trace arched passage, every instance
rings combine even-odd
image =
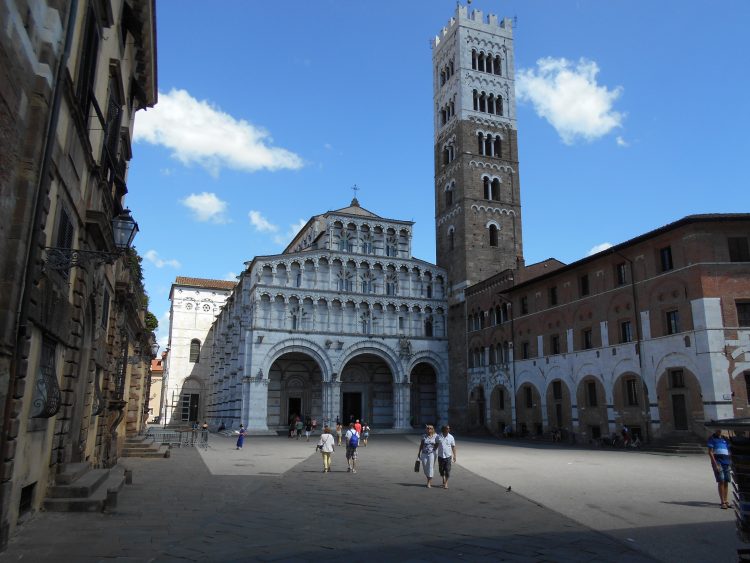
[[[355,356],[346,363],[340,376],[341,386],[340,416],[343,422],[348,423],[352,418],[368,422],[372,428],[391,428],[394,424],[394,376],[387,362],[377,355],[369,353],[363,353]]]
[[[645,440],[648,432],[648,411],[649,399],[641,378],[636,373],[625,373],[616,380],[613,389],[613,403],[617,418],[622,424],[627,425],[632,436]]]
[[[527,382],[520,387],[516,395],[517,431],[519,435],[524,436],[530,433],[541,435],[543,432],[543,427],[541,403],[541,397],[539,392],[533,384]]]
[[[564,435],[573,430],[571,416],[572,411],[571,402],[571,396],[568,387],[562,379],[556,379],[550,382],[547,388],[546,397],[547,413],[549,424],[552,428],[560,431]]]
[[[269,371],[269,377],[267,405],[267,423],[270,428],[277,427],[286,428],[291,420],[299,416],[304,420],[308,418],[322,419],[322,373],[319,365],[312,356],[303,352],[296,351],[283,354],[274,361]]]
[[[502,435],[506,425],[510,425],[512,421],[511,408],[511,396],[506,387],[502,385],[497,385],[492,391],[490,398],[490,425],[491,431]]]
[[[582,379],[577,388],[577,401],[579,417],[579,430],[584,441],[592,439],[596,440],[603,436],[608,435],[609,430],[607,411],[606,393],[602,382],[596,377],[591,374]]]
[[[704,415],[700,383],[694,374],[683,366],[666,369],[659,377],[657,383],[657,393],[662,435],[673,433],[693,433],[700,436],[705,432],[702,419]]]
[[[486,421],[486,404],[484,388],[480,386],[476,386],[471,392],[469,398],[469,426],[474,428],[484,426]]]
[[[411,426],[418,427],[427,424],[437,424],[437,375],[435,369],[429,364],[425,362],[419,362],[412,370],[410,375],[411,387]]]

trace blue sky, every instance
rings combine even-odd
[[[434,262],[432,70],[430,40],[455,12],[456,0],[378,1],[311,0],[270,3],[224,0],[209,10],[198,0],[158,0],[157,5],[159,106],[137,116],[126,200],[141,228],[134,244],[144,258],[146,285],[153,311],[160,320],[159,340],[166,347],[168,291],[176,276],[231,279],[256,255],[280,253],[299,224],[313,215],[350,204],[355,183],[362,206],[382,216],[415,221],[414,256]],[[567,263],[582,258],[600,245],[618,243],[692,213],[748,212],[750,49],[750,2],[740,1],[476,1],[470,7],[518,19],[515,32],[520,170],[524,252],[528,264],[553,256]]]

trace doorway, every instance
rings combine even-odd
[[[685,394],[676,394],[672,396],[672,402],[674,421],[675,430],[688,430],[688,424]]]
[[[352,418],[355,420],[362,420],[362,393],[358,392],[343,392],[342,409],[342,420],[346,425]]]
[[[291,423],[292,418],[298,416],[302,418],[302,397],[288,397],[288,421]]]

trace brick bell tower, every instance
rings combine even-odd
[[[513,37],[510,19],[499,20],[495,15],[484,16],[481,11],[468,12],[467,7],[458,5],[455,15],[433,40],[435,202],[437,264],[448,271],[449,297],[448,331],[450,347],[450,424],[466,428],[468,399],[467,378],[465,288],[502,271],[521,267],[523,263],[515,98]]]

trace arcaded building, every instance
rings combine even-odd
[[[541,434],[555,428],[574,433],[586,442],[627,426],[642,438],[651,439],[683,434],[703,435],[706,420],[749,415],[750,352],[750,214],[692,215],[568,265],[552,260],[521,269],[503,272],[466,289],[467,364],[470,424],[498,432],[507,425],[522,434]]]
[[[253,433],[284,430],[295,416],[322,421],[355,418],[368,421],[373,428],[408,429],[414,425],[448,420],[448,371],[446,325],[445,270],[411,256],[412,222],[383,218],[365,209],[354,199],[350,206],[312,217],[281,254],[255,257],[248,264],[213,326],[208,416],[211,426],[238,427],[241,423]]]

